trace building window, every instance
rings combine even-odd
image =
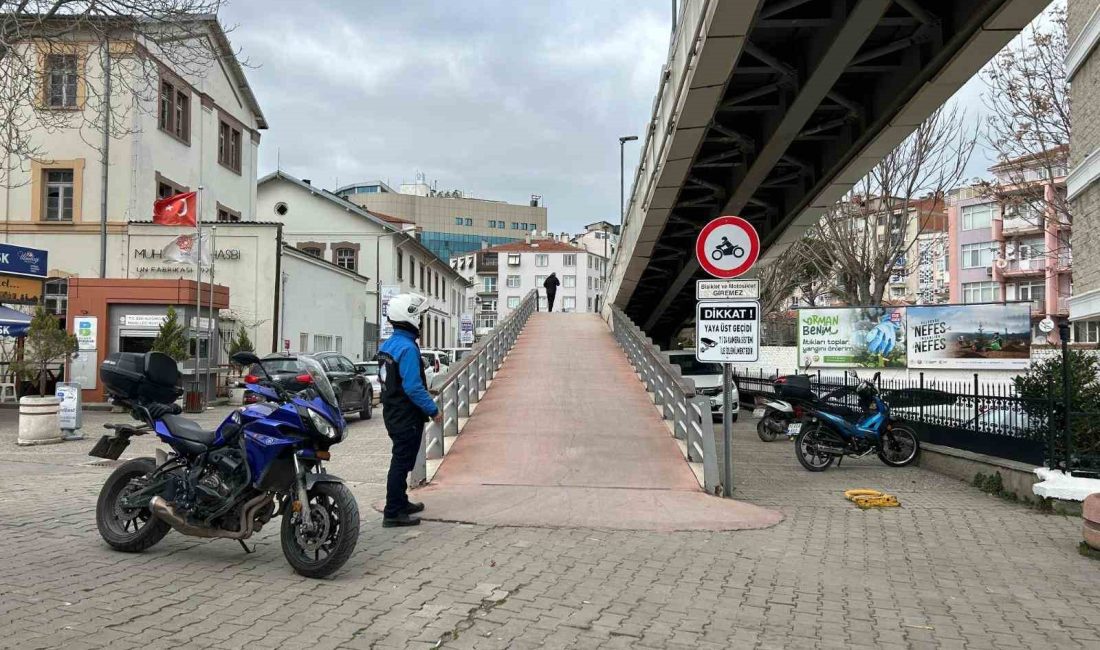
[[[300,333],[299,350],[300,353],[309,353],[309,333]]]
[[[62,109],[71,109],[77,107],[78,97],[78,57],[74,54],[49,54],[46,58],[46,103],[49,108]]]
[[[335,341],[334,348],[335,352],[342,353],[342,336],[335,336],[334,341]]]
[[[429,283],[426,279],[426,275],[427,271],[425,266],[422,263],[420,266],[420,284],[422,289],[424,289],[425,293],[430,293],[430,287]]]
[[[412,288],[416,288],[416,262],[414,258],[410,257],[409,262],[409,281]]]
[[[590,296],[587,299],[587,311],[589,312],[593,311],[593,300]]]
[[[67,278],[48,279],[44,284],[44,307],[51,313],[58,316],[65,317],[67,310]]]
[[[335,256],[336,264],[341,267],[352,271],[356,271],[356,256],[357,250],[350,248],[337,248],[335,251]]]
[[[517,275],[507,275],[507,288],[521,288],[521,276]]]
[[[158,119],[159,128],[189,145],[190,107],[190,96],[188,92],[170,81],[161,81],[160,108]]]
[[[535,279],[536,289],[542,288],[547,277],[546,275],[536,275],[536,281]]]
[[[220,204],[217,204],[217,222],[241,222],[241,213]]]
[[[483,279],[483,292],[490,293],[495,293],[497,290],[497,276],[485,276]]]
[[[991,266],[993,260],[994,242],[980,242],[982,243],[965,244],[961,246],[961,268],[978,268]]]
[[[964,294],[964,303],[972,303],[991,302],[1000,300],[1000,285],[998,282],[989,281],[983,282],[964,283],[962,286]]]
[[[318,335],[314,335],[314,352],[323,352],[332,350],[332,337],[329,335]]]
[[[1089,321],[1078,321],[1073,323],[1072,339],[1076,343],[1100,343],[1100,321],[1095,320]]]
[[[507,305],[509,309],[515,309],[519,307],[520,297],[516,296],[510,296],[507,301]]]
[[[981,204],[977,205],[963,206],[961,210],[962,230],[968,230],[990,228],[991,224],[994,207],[992,204]]]
[[[237,173],[241,173],[242,133],[240,129],[223,120],[219,124],[218,155],[219,163]]]
[[[456,217],[455,220],[455,225],[459,226],[463,226],[464,224],[464,219],[461,217]]]
[[[464,223],[465,226],[473,226],[473,222],[472,218],[465,218]]]
[[[545,254],[537,254],[535,257],[535,263],[536,267],[547,267],[549,262],[549,255]]]
[[[403,255],[402,251],[398,250],[397,253],[397,277],[398,281],[404,280],[403,279],[404,274],[403,269]]]
[[[521,258],[520,254],[516,253],[508,253],[508,264],[513,266],[521,264]]]
[[[65,222],[71,222],[73,218],[74,186],[74,171],[70,169],[52,169],[44,171],[45,201],[43,215],[44,221]]]
[[[189,191],[184,187],[164,177],[158,172],[156,173],[157,191],[157,197],[161,199],[178,194],[185,193]]]
[[[322,258],[323,254],[321,249],[317,247],[311,246],[304,246],[306,247],[301,247],[301,251],[307,254],[318,258]]]
[[[562,284],[563,288],[575,288],[576,284],[576,275],[564,275],[562,279],[563,283]]]
[[[576,254],[564,254],[563,257],[563,265],[566,267],[576,267]]]
[[[576,311],[576,298],[572,296],[567,296],[563,298],[563,311]]]
[[[1016,299],[1022,301],[1039,301],[1044,299],[1045,295],[1045,281],[1035,281],[1033,282],[1024,282],[1016,285]]]

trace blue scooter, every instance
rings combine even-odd
[[[859,401],[859,412],[845,413],[836,408],[807,407],[800,431],[795,440],[796,457],[805,469],[816,472],[824,471],[836,461],[839,465],[844,456],[863,457],[875,451],[884,464],[894,467],[902,467],[910,464],[918,457],[920,445],[915,432],[892,417],[889,406],[882,398],[876,386],[879,376],[877,372],[873,380],[860,380],[854,391]]]
[[[356,546],[359,530],[359,512],[355,499],[340,478],[325,472],[322,462],[330,459],[330,447],[342,441],[347,428],[332,387],[318,361],[299,356],[303,374],[296,379],[309,387],[293,395],[274,382],[255,353],[236,353],[231,360],[239,366],[258,366],[266,377],[247,376],[247,388],[269,400],[233,411],[216,429],[209,430],[179,415],[181,408],[173,402],[182,392],[176,388],[180,374],[176,362],[163,353],[146,353],[116,353],[104,360],[99,374],[114,402],[127,408],[142,425],[105,425],[112,432],[102,437],[89,455],[117,460],[135,435],[154,433],[173,450],[166,454],[158,450],[156,458],[137,458],[123,463],[108,478],[97,501],[96,520],[101,537],[116,550],[136,553],[156,544],[172,529],[188,536],[235,539],[250,553],[244,542],[275,516],[282,516],[280,541],[284,556],[298,574],[315,578],[327,576],[345,564]]]

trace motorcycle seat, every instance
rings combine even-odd
[[[165,415],[161,419],[170,433],[175,437],[191,442],[209,446],[214,443],[216,436],[216,430],[207,430],[197,423],[192,420],[176,415]]]

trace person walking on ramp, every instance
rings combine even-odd
[[[554,305],[557,288],[560,284],[560,282],[556,276],[556,273],[552,272],[548,278],[544,281],[543,286],[546,291],[548,307],[548,311],[552,313]]]
[[[422,315],[429,307],[427,297],[415,294],[399,294],[390,300],[387,307],[387,318],[393,326],[393,334],[381,347],[378,355],[384,423],[392,443],[392,453],[387,479],[387,490],[382,527],[414,526],[420,524],[420,518],[411,516],[425,509],[423,504],[410,501],[407,496],[407,475],[414,467],[423,438],[425,423],[431,420],[441,422],[441,414],[428,392],[418,343]]]

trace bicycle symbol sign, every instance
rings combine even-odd
[[[700,265],[710,275],[720,278],[734,278],[747,272],[756,262],[760,253],[760,244],[759,237],[754,227],[745,219],[735,216],[724,216],[713,220],[703,227],[696,241],[696,255]]]

